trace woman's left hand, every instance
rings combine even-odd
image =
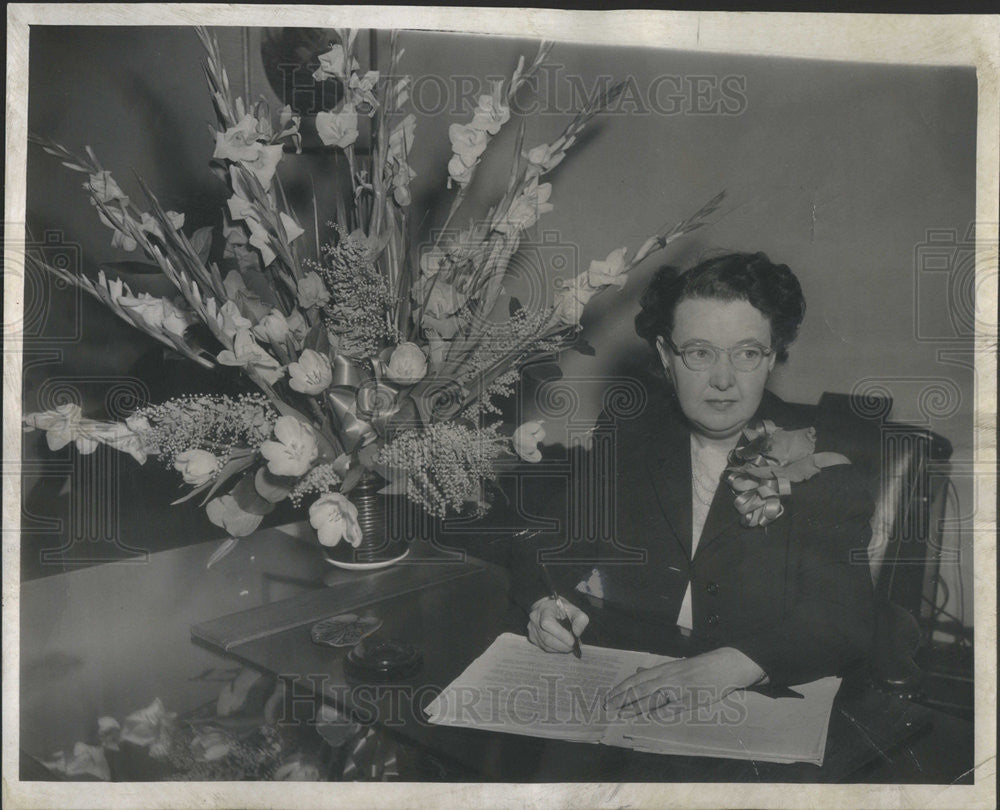
[[[640,670],[611,689],[605,705],[609,710],[619,710],[620,716],[628,718],[648,713],[666,705],[678,710],[690,710],[711,704],[723,698],[734,690],[761,683],[765,680],[765,672],[742,652],[730,647],[724,647],[693,657],[669,662]]]

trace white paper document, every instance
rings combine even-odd
[[[431,722],[547,738],[606,744],[657,753],[822,764],[833,701],[840,686],[840,678],[828,677],[793,688],[801,697],[769,697],[753,691],[736,690],[719,701],[698,700],[695,708],[682,712],[664,708],[647,717],[622,719],[602,707],[609,690],[638,669],[675,659],[651,654],[582,645],[583,658],[542,652],[523,636],[507,633],[500,637],[425,709]]]

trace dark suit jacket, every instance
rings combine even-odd
[[[542,513],[557,520],[559,529],[516,542],[512,556],[512,597],[525,608],[546,593],[536,563],[541,553],[560,592],[592,615],[619,616],[623,636],[638,620],[647,628],[662,628],[663,638],[678,637],[675,623],[688,582],[692,583],[693,633],[682,653],[690,654],[723,646],[735,646],[763,668],[774,685],[795,684],[846,671],[868,658],[873,630],[873,594],[866,557],[873,505],[867,481],[855,465],[832,466],[805,482],[793,484],[782,516],[765,528],[742,527],[730,488],[723,482],[719,485],[692,561],[690,430],[670,394],[652,396],[643,412],[631,420],[602,414],[595,429],[593,449],[568,466],[576,471],[548,488]],[[767,392],[757,415],[788,429],[816,426],[818,451],[842,449],[851,444],[836,421],[826,420],[816,408],[790,405]],[[583,596],[576,586],[590,577],[602,599]],[[609,641],[619,647],[634,641],[621,636]]]

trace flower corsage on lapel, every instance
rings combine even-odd
[[[847,457],[835,452],[815,452],[816,430],[812,427],[796,430],[784,430],[768,420],[754,420],[744,428],[739,442],[730,455],[724,479],[736,495],[735,506],[741,515],[741,524],[747,527],[765,526],[780,517],[784,511],[781,498],[790,494],[791,484],[807,480],[829,466],[852,463]]]

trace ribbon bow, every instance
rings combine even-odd
[[[791,494],[791,484],[810,479],[825,467],[851,463],[847,457],[835,452],[814,453],[816,432],[813,427],[790,431],[778,427],[769,420],[755,420],[746,426],[736,447],[730,454],[725,480],[736,495],[735,506],[741,516],[741,524],[747,527],[765,526],[780,517],[785,510],[780,498]]]

